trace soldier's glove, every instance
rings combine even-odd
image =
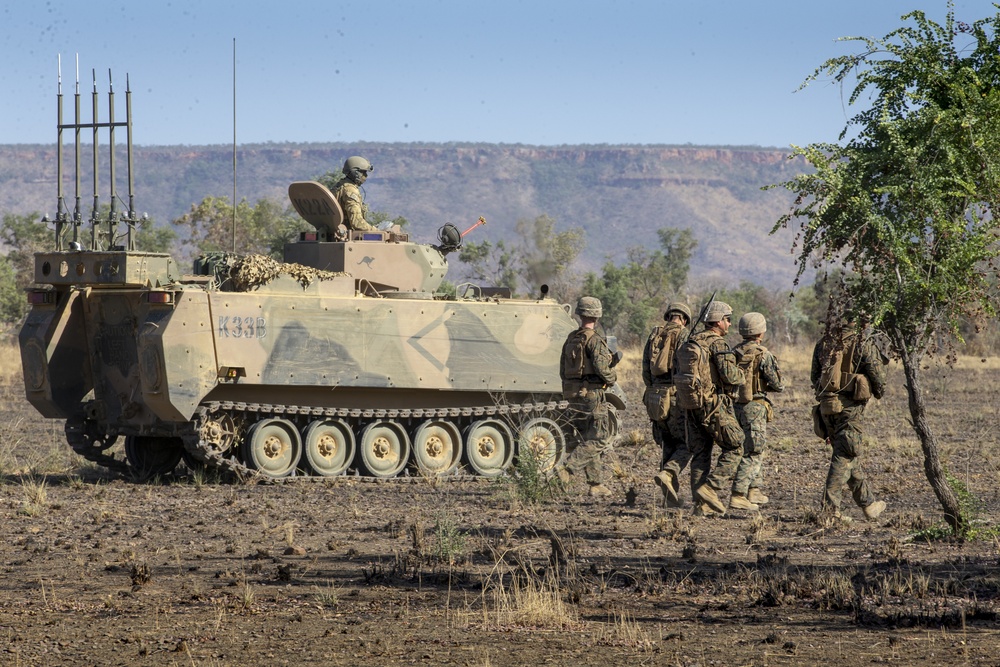
[[[609,365],[610,368],[614,368],[623,358],[623,354],[620,350],[616,350],[612,355],[611,361]]]

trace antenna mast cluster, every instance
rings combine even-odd
[[[57,123],[57,181],[58,199],[55,223],[55,243],[57,252],[63,250],[63,239],[67,225],[72,225],[71,249],[81,250],[80,227],[83,223],[81,204],[81,130],[92,130],[93,144],[93,203],[89,220],[91,231],[90,250],[135,250],[135,231],[139,220],[134,207],[133,152],[130,80],[126,74],[126,118],[124,122],[116,122],[113,82],[109,68],[108,121],[99,122],[99,96],[96,78],[96,70],[92,70],[93,83],[92,96],[92,120],[88,123],[81,121],[81,101],[79,67],[79,58],[77,54],[74,102],[74,122],[64,124],[61,55],[58,60]],[[127,134],[127,171],[128,191],[127,214],[117,212],[119,199],[116,187],[115,130],[125,126]],[[75,204],[71,215],[66,204],[63,189],[63,130],[73,130],[75,138]],[[99,133],[102,128],[107,128],[109,152],[110,208],[107,218],[101,220],[99,186]],[[118,227],[123,221],[126,225],[125,246],[118,245]]]

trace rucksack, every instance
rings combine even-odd
[[[586,376],[594,373],[593,366],[586,354],[586,347],[590,339],[596,332],[592,329],[578,329],[569,336],[563,347],[561,363],[562,379],[567,380],[579,380]]]
[[[689,338],[677,347],[675,354],[673,383],[676,389],[677,404],[682,408],[688,410],[699,409],[712,402],[714,391],[714,384],[712,380],[709,349],[702,344],[697,338]]]
[[[765,349],[760,344],[752,344],[745,347],[739,346],[734,350],[739,357],[737,364],[744,374],[745,380],[743,384],[738,387],[735,403],[745,404],[752,401],[755,394],[763,392],[758,371]]]
[[[682,327],[676,325],[660,327],[652,338],[651,343],[649,366],[650,373],[654,377],[669,376],[673,369],[674,354],[677,341],[685,331]]]
[[[856,337],[849,337],[840,348],[827,351],[825,360],[822,367],[817,394],[830,393],[837,393],[846,388],[854,376],[853,359],[855,355]]]
[[[843,410],[842,395],[857,401],[868,401],[872,396],[869,379],[864,375],[856,373],[854,357],[860,343],[858,337],[852,336],[845,340],[841,349],[825,350],[826,362],[822,368],[815,399],[819,402],[821,413],[825,415],[838,414]]]

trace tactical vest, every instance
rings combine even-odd
[[[857,336],[852,336],[845,340],[842,348],[830,351],[823,365],[817,393],[838,393],[850,385],[855,374],[854,360],[857,344]]]
[[[714,370],[710,361],[710,350],[698,336],[686,340],[678,346],[675,355],[673,383],[676,388],[677,403],[681,408],[689,410],[699,409],[712,402],[715,383]]]
[[[738,357],[737,365],[744,373],[745,381],[738,387],[736,395],[735,402],[743,404],[751,402],[755,396],[765,393],[765,388],[761,380],[759,370],[766,348],[755,341],[744,346],[738,346],[734,351]]]
[[[571,333],[563,347],[561,365],[564,380],[586,381],[590,378],[596,377],[596,370],[591,359],[586,350],[591,338],[597,334],[595,330],[582,328]]]
[[[652,377],[660,383],[670,383],[671,375],[674,365],[674,353],[679,340],[685,332],[685,328],[678,326],[663,326],[656,329],[650,341],[649,370]]]

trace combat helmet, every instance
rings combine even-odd
[[[740,319],[738,325],[740,336],[748,337],[763,333],[767,330],[765,317],[761,313],[755,312],[750,312],[743,315]]]
[[[702,321],[709,324],[718,322],[722,320],[727,316],[731,316],[733,311],[731,307],[727,303],[719,301],[713,301],[707,306]]]
[[[373,170],[373,166],[366,158],[358,156],[352,156],[346,159],[342,170],[345,177],[352,181],[359,184],[367,178],[367,174]]]
[[[690,322],[692,318],[691,310],[686,304],[679,302],[672,302],[668,304],[664,314],[664,320],[669,320],[672,313],[679,313],[684,317],[686,322]]]
[[[585,317],[600,318],[602,315],[602,303],[598,298],[589,296],[581,296],[578,300],[575,312],[578,316]]]

